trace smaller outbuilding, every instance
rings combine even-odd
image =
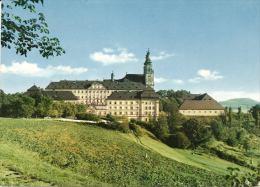
[[[183,103],[182,104],[179,108],[180,113],[187,116],[221,116],[225,114],[225,108],[221,105],[219,103],[206,93],[202,94],[189,94],[182,96]]]

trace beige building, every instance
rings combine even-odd
[[[100,115],[104,115],[108,114],[117,115],[126,115],[130,118],[135,118],[139,120],[147,121],[150,115],[156,119],[159,115],[159,98],[158,94],[154,90],[154,72],[152,68],[152,62],[150,59],[150,52],[148,51],[146,55],[146,58],[143,69],[143,74],[126,74],[124,78],[120,79],[114,79],[114,73],[111,74],[111,79],[106,79],[102,81],[96,81],[82,80],[78,81],[64,80],[57,82],[51,82],[45,89],[45,91],[54,92],[52,93],[68,92],[72,93],[78,100],[70,100],[70,102],[84,104],[88,106],[88,111]]]
[[[182,105],[179,108],[180,113],[187,116],[221,116],[225,114],[225,108],[221,105],[215,100],[207,94],[206,93],[204,94],[191,94],[185,95],[182,97],[183,101]]]

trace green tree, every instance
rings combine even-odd
[[[63,113],[62,117],[66,117],[68,116],[75,117],[76,113],[77,113],[77,109],[76,105],[70,102],[67,102],[62,104],[63,109]]]
[[[231,127],[232,125],[232,109],[233,108],[229,107],[229,121]]]
[[[212,135],[210,130],[206,127],[198,120],[194,118],[192,118],[188,120],[183,124],[183,126],[182,130],[191,142],[191,148],[195,148],[195,149],[199,146],[204,144],[210,140],[211,136]]]
[[[250,151],[252,147],[251,144],[250,139],[248,138],[246,139],[245,139],[243,143],[243,147],[246,151],[246,152]]]
[[[31,117],[34,112],[35,108],[34,109],[35,102],[36,101],[32,98],[25,95],[19,94],[21,93],[17,93],[15,94],[8,94],[5,99],[2,103],[1,110],[2,108],[2,116],[8,117],[12,117],[16,118],[21,117]]]
[[[258,126],[260,128],[259,124],[259,120],[260,106],[259,104],[256,105],[250,108],[249,112],[250,112],[255,120],[255,124],[257,128]]]
[[[45,58],[56,55],[57,56],[61,55],[61,53],[65,53],[65,51],[60,45],[58,38],[50,38],[46,36],[49,32],[48,28],[48,24],[46,23],[44,14],[38,12],[38,17],[29,19],[23,19],[19,16],[15,14],[15,9],[20,8],[24,9],[24,11],[29,11],[33,14],[32,17],[35,17],[36,11],[35,4],[42,3],[43,5],[44,0],[13,0],[2,3],[1,24],[1,46],[10,49],[13,45],[16,50],[16,54],[24,55],[26,58],[28,51],[34,49],[38,49],[40,54]]]
[[[241,110],[241,106],[239,106],[238,109],[238,117],[239,123],[239,127],[241,127],[242,123],[243,114]]]
[[[56,111],[57,112],[53,112],[52,115],[53,117],[57,117],[55,116],[60,117],[61,117],[63,113],[63,102],[59,102],[61,101],[57,102],[53,102],[52,107],[52,111]]]
[[[168,141],[168,145],[172,147],[183,149],[187,149],[190,145],[191,144],[190,141],[184,133],[180,132],[176,132],[176,133],[169,136]]]
[[[155,134],[160,140],[165,141],[169,135],[169,128],[167,122],[167,117],[165,113],[163,112],[162,111],[159,115],[158,120],[155,125]]]
[[[76,104],[78,114],[79,113],[85,112],[86,114],[86,109],[87,109],[86,105],[82,104]]]
[[[222,140],[221,134],[222,135],[223,135],[223,131],[224,127],[221,123],[215,120],[212,120],[210,123],[211,129],[213,134],[217,140]]]
[[[37,105],[36,110],[36,115],[43,117],[48,116],[50,116],[52,108],[53,99],[49,96],[45,96],[41,99],[43,100]]]

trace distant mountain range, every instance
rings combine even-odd
[[[257,105],[255,104],[260,104],[260,102],[254,100],[249,98],[239,98],[235,99],[232,99],[225,101],[218,102],[223,106],[226,107],[231,107],[234,112],[237,111],[239,106],[241,106],[241,108],[243,112],[247,112],[251,107]]]

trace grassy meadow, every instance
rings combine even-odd
[[[121,186],[125,185],[132,186],[154,186],[158,185],[173,186],[219,186],[228,185],[221,173],[208,170],[179,162],[146,148],[138,143],[131,134],[122,134],[121,132],[109,130],[89,124],[78,124],[70,122],[63,122],[48,120],[5,119],[0,117],[0,167],[1,171],[0,176],[0,185],[4,185],[49,186],[53,185],[66,186],[91,186],[96,185],[101,186],[106,185]],[[144,158],[147,152],[148,157]]]

